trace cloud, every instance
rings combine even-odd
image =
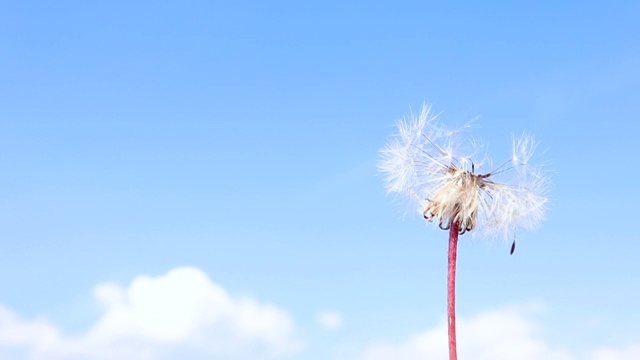
[[[105,308],[105,313],[87,332],[74,337],[64,335],[58,328],[42,319],[30,321],[22,320],[8,309],[0,306],[0,355],[23,353],[21,358],[38,359],[177,359],[188,358],[263,359],[280,358],[297,353],[301,348],[301,344],[294,336],[294,324],[286,313],[272,305],[262,304],[251,298],[233,298],[222,288],[210,280],[204,272],[194,268],[183,267],[174,269],[164,275],[156,277],[137,276],[126,289],[111,283],[97,286],[94,290],[94,296]]]
[[[541,311],[542,307],[537,302],[523,305],[508,307],[504,309],[484,312],[469,319],[459,318],[457,324],[458,352],[459,358],[471,360],[574,360],[578,358],[564,349],[551,346],[541,339],[541,331],[532,317]],[[448,360],[448,343],[446,323],[443,321],[440,326],[412,336],[398,344],[378,343],[369,345],[358,360],[416,360],[420,359],[441,360]],[[590,360],[621,360],[640,359],[640,344],[621,349],[602,348],[586,351]]]
[[[332,311],[321,311],[315,316],[319,324],[326,329],[331,330],[336,330],[342,327],[343,323],[342,317],[339,313]]]
[[[610,349],[603,349],[597,350],[594,354],[592,358],[594,360],[621,360],[640,359],[640,345],[636,346],[631,346],[625,349],[620,350]]]
[[[531,313],[539,311],[539,305],[530,304],[523,306],[516,306],[501,310],[489,311],[469,319],[459,319],[457,324],[458,354],[460,358],[472,360],[571,360],[572,358],[566,351],[549,346],[538,338],[538,330],[535,324],[530,318]],[[438,327],[413,336],[399,344],[375,344],[368,347],[361,358],[363,360],[416,360],[420,359],[443,360],[448,359],[448,344],[446,323],[444,322]]]
[[[141,360],[206,359],[251,360],[283,359],[300,353],[302,346],[296,336],[293,322],[288,314],[277,307],[246,297],[233,297],[198,269],[185,267],[175,269],[158,277],[138,276],[126,287],[111,283],[97,285],[93,295],[106,311],[87,331],[76,336],[69,336],[44,318],[25,320],[0,304],[0,359],[65,360],[100,360],[137,359]],[[471,360],[576,360],[564,349],[552,346],[541,339],[543,334],[534,319],[541,309],[539,304],[533,303],[480,313],[475,317],[458,319],[458,351],[460,358]],[[439,326],[412,336],[395,344],[382,342],[369,345],[356,358],[360,360],[448,360],[446,324],[444,320]],[[582,352],[591,360],[617,360],[640,359],[640,343],[619,349],[602,347]],[[340,329],[343,324],[342,316],[334,311],[321,311],[316,314],[317,323],[330,330]]]

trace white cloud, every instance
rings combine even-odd
[[[135,359],[140,360],[204,359],[253,360],[282,359],[299,353],[302,344],[295,337],[293,323],[289,315],[275,306],[261,303],[251,298],[232,297],[222,288],[210,280],[204,272],[194,268],[177,268],[159,277],[137,276],[126,288],[112,283],[97,286],[94,290],[95,299],[104,306],[105,312],[87,331],[76,336],[67,335],[45,319],[25,320],[0,304],[0,359],[65,360]],[[540,305],[530,304],[481,313],[473,318],[458,318],[458,352],[461,359],[474,360],[576,360],[566,350],[552,346],[542,340],[542,334],[533,317],[540,309]],[[446,322],[440,325],[395,344],[379,343],[368,346],[357,358],[361,360],[448,360]],[[640,359],[640,343],[622,349],[600,348],[595,350],[583,349],[584,357],[593,360],[621,360]],[[318,323],[329,330],[340,329],[343,324],[342,315],[333,311],[321,311],[316,314]]]
[[[0,304],[0,346],[17,346],[15,347],[28,346],[37,349],[46,347],[59,341],[61,336],[59,331],[45,320],[41,319],[37,319],[30,322],[25,322],[20,319],[8,309]]]
[[[323,327],[329,330],[336,330],[342,327],[343,323],[342,316],[338,313],[333,311],[329,311],[325,310],[326,311],[320,311],[316,316],[318,323]]]
[[[106,309],[103,316],[85,333],[75,337],[65,336],[54,326],[44,320],[26,321],[20,319],[6,308],[0,307],[0,356],[3,352],[20,350],[28,354],[22,358],[39,359],[174,359],[189,358],[261,359],[280,358],[297,352],[301,346],[299,341],[295,339],[293,322],[285,312],[271,305],[261,304],[250,298],[233,298],[222,288],[213,282],[200,270],[193,268],[177,268],[160,277],[137,276],[126,289],[114,284],[101,284],[94,289],[94,296]]]
[[[601,349],[595,352],[592,358],[594,360],[623,360],[640,359],[640,345],[636,346],[631,346],[625,349],[620,350],[610,349]]]
[[[525,305],[509,307],[501,310],[487,311],[469,319],[459,318],[457,325],[458,355],[460,359],[477,360],[574,360],[578,358],[564,349],[551,346],[541,339],[541,332],[532,316],[541,311],[541,304],[531,303]],[[420,359],[441,360],[448,360],[448,343],[446,323],[444,321],[437,327],[412,336],[398,344],[379,343],[368,346],[359,358],[361,360],[416,360]],[[586,352],[590,360],[623,360],[640,359],[640,343],[623,349],[613,349],[603,348]]]
[[[549,346],[537,338],[537,328],[529,317],[532,312],[536,312],[539,306],[533,305],[512,307],[502,310],[486,312],[470,319],[458,319],[457,328],[458,350],[459,358],[473,360],[568,360],[573,359],[566,351]],[[416,360],[420,359],[441,360],[448,360],[448,347],[446,322],[433,329],[413,336],[400,344],[393,345],[387,344],[375,344],[368,347],[361,358],[365,360]]]

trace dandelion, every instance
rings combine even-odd
[[[458,236],[471,231],[482,230],[488,235],[514,239],[511,252],[515,249],[515,234],[521,230],[533,230],[544,217],[548,180],[540,168],[529,164],[537,145],[534,137],[526,133],[513,138],[512,157],[489,172],[482,172],[483,168],[492,166],[491,160],[484,155],[486,149],[473,137],[461,137],[469,125],[456,129],[447,129],[437,122],[439,115],[432,115],[430,106],[425,104],[420,114],[397,122],[398,132],[381,151],[382,161],[377,165],[384,177],[387,193],[401,195],[414,204],[425,219],[438,225],[440,229],[449,230],[448,279],[448,319],[450,360],[457,360],[455,328],[455,277]]]

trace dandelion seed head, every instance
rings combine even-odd
[[[398,133],[392,137],[381,151],[381,160],[378,167],[383,176],[387,193],[399,195],[415,205],[424,218],[438,224],[441,229],[448,229],[452,222],[458,223],[461,234],[481,227],[487,234],[508,237],[520,230],[533,230],[544,218],[548,180],[540,168],[529,164],[538,144],[532,135],[525,133],[513,139],[512,158],[489,172],[483,173],[484,167],[492,165],[491,159],[486,155],[488,149],[475,137],[464,138],[462,134],[470,125],[455,129],[447,129],[437,121],[438,115],[432,115],[430,106],[425,104],[418,116],[411,116],[397,122]]]

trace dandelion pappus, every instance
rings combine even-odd
[[[510,237],[520,230],[533,230],[543,219],[547,201],[545,194],[549,183],[541,167],[531,164],[530,160],[537,146],[535,139],[527,133],[513,137],[512,157],[490,172],[480,171],[483,166],[492,163],[485,154],[486,147],[475,138],[461,136],[464,129],[471,127],[467,125],[460,128],[449,129],[436,122],[438,115],[432,115],[429,106],[425,104],[420,115],[397,121],[398,132],[381,151],[382,159],[378,166],[384,177],[387,192],[401,195],[417,205],[417,209],[426,220],[433,222],[442,229],[449,231],[454,223],[460,234],[481,229],[489,235]],[[497,174],[506,174],[497,180]]]

